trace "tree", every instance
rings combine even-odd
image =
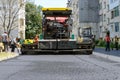
[[[11,32],[11,31],[18,27],[18,15],[20,15],[19,10],[20,12],[20,9],[24,7],[24,1],[22,0],[0,0],[0,6],[1,10],[0,14],[1,12],[0,17],[0,24],[3,29],[3,30],[8,32],[8,36]]]
[[[36,34],[40,34],[41,32],[42,21],[41,18],[41,8],[43,7],[39,6],[36,6],[35,4],[28,2],[26,5],[25,9],[26,11],[26,38],[30,38],[35,36]]]

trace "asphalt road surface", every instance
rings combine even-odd
[[[16,58],[1,62],[0,63],[0,80],[120,80],[120,63],[118,62],[113,61],[103,58],[93,55],[24,55]]]

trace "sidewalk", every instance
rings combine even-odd
[[[1,61],[13,58],[19,56],[19,54],[17,53],[13,53],[9,52],[5,53],[7,52],[1,52],[0,55],[0,61]]]

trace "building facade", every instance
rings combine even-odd
[[[119,7],[120,3],[120,0],[109,0],[109,5],[110,7],[109,12],[111,16],[110,15],[111,20],[110,21],[110,26],[109,24],[110,28],[111,29],[109,29],[111,33],[111,37],[115,38],[113,37],[117,36],[120,37],[120,5]]]
[[[107,29],[108,31],[108,26],[110,22],[110,18],[109,7],[109,0],[99,0],[99,26],[100,38],[104,38],[106,34]]]
[[[12,39],[16,37],[23,38],[24,40],[25,36],[25,0],[10,0],[12,1],[8,0],[0,0],[0,16],[2,19],[0,21],[1,25],[0,26],[0,34],[4,33],[4,31],[9,32],[10,29],[10,34],[9,35],[11,39],[12,37]],[[5,18],[1,17],[3,16],[3,12],[5,16]],[[5,21],[3,24],[3,19]],[[10,25],[8,28],[7,25]],[[4,12],[5,10],[7,12]],[[4,24],[4,28],[3,26]]]
[[[97,0],[68,0],[67,8],[68,7],[72,9],[72,13],[73,25],[73,33],[77,36],[78,36],[78,32],[79,28],[87,27],[91,27],[92,31],[92,34],[96,36],[96,38],[100,38],[97,36],[99,36],[99,32],[97,31],[98,29],[98,24],[99,20],[98,11],[99,10],[98,7],[99,1]]]
[[[120,11],[120,5],[119,7],[120,3],[120,0],[99,0],[99,15],[100,19],[99,23],[100,37],[104,38],[105,37],[105,33],[106,31],[110,31],[110,37],[113,38],[116,36],[120,37],[120,14],[119,9]]]

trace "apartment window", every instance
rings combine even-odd
[[[114,17],[114,11],[111,11],[111,19],[115,18]]]
[[[20,27],[24,26],[24,19],[20,19]]]
[[[115,22],[115,32],[119,32],[119,22]]]
[[[109,11],[109,3],[107,6],[107,10]]]
[[[119,16],[119,7],[116,7],[114,11],[115,11],[115,17]]]
[[[111,27],[112,32],[114,32],[114,29],[112,24]]]
[[[100,26],[100,34],[102,31],[102,26]]]
[[[104,21],[103,20],[103,15],[100,15],[100,22]]]
[[[102,3],[99,4],[99,8],[101,11],[102,7]]]
[[[115,17],[119,16],[119,7],[115,7],[113,10],[112,12],[111,10],[111,19],[113,19]]]
[[[104,2],[104,8],[106,8],[106,2]]]
[[[78,1],[76,4],[76,8],[80,7],[79,6],[78,2],[79,3]]]
[[[110,22],[110,18],[107,18],[108,25]]]
[[[104,14],[104,21],[106,21],[106,14]]]

